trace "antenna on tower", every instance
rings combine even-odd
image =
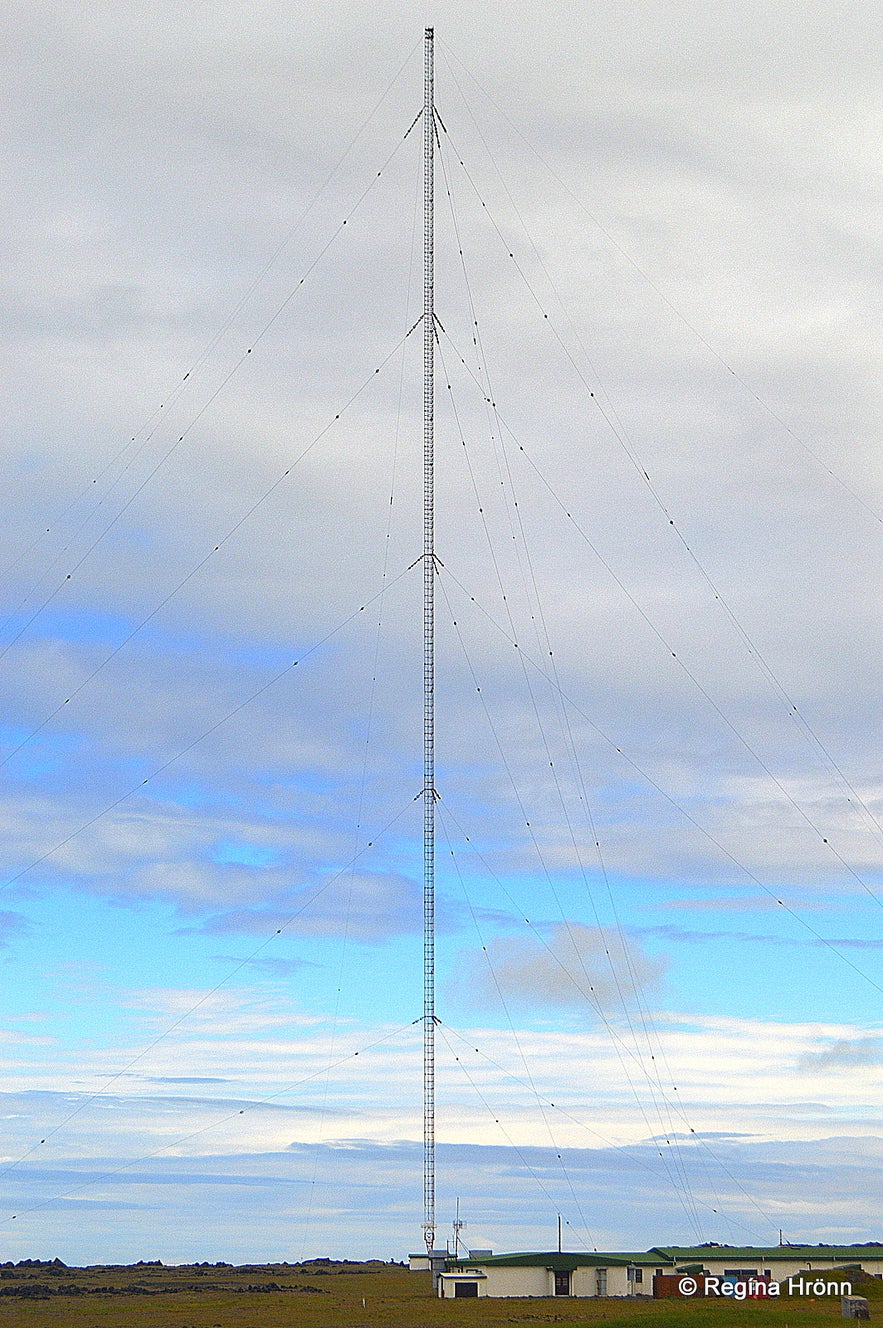
[[[452,1224],[453,1234],[454,1257],[459,1259],[459,1254],[460,1238],[463,1228],[467,1225],[465,1221],[460,1218],[460,1200],[457,1196],[455,1211],[455,1217]]]
[[[435,1213],[435,885],[434,876],[435,838],[434,629],[434,589],[435,567],[434,538],[434,351],[435,328],[434,299],[434,105],[433,28],[426,27],[424,37],[424,93],[423,122],[424,168],[424,311],[423,315],[424,473],[424,517],[423,580],[424,769],[423,792],[424,814],[423,848],[424,866],[423,917],[424,987],[423,1034],[424,1131],[424,1238],[428,1256],[433,1252],[436,1226]]]

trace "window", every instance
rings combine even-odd
[[[634,1282],[640,1284],[643,1282],[643,1270],[640,1268],[634,1268]]]
[[[466,1298],[478,1296],[478,1285],[477,1281],[472,1281],[466,1282],[462,1281],[454,1282],[454,1294],[455,1298]]]

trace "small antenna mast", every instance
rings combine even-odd
[[[456,1200],[455,1217],[452,1225],[453,1230],[454,1254],[455,1258],[459,1258],[459,1249],[461,1241],[461,1233],[466,1224],[460,1217],[460,1200],[458,1196]]]
[[[424,977],[423,1046],[424,1128],[424,1238],[428,1255],[434,1247],[436,1226],[435,1211],[435,888],[434,871],[435,846],[434,619],[434,346],[435,330],[434,301],[434,105],[433,28],[426,27],[424,37],[424,96],[423,119],[424,166],[424,298],[423,331],[424,368],[423,379],[424,409],[424,541],[423,560],[424,582],[423,607],[424,638],[423,659],[424,691],[424,773],[423,792],[424,814],[423,848],[424,864],[423,923]]]

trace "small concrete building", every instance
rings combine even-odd
[[[735,1247],[710,1243],[692,1247],[655,1247],[645,1252],[541,1252],[487,1256],[477,1251],[462,1259],[448,1258],[438,1277],[438,1296],[445,1298],[482,1297],[622,1297],[653,1296],[653,1276],[676,1273],[738,1279],[756,1278],[782,1282],[792,1277],[819,1276],[835,1271],[859,1270],[883,1278],[883,1245]]]
[[[437,1275],[443,1270],[451,1258],[447,1249],[441,1248],[426,1252],[409,1255],[409,1271],[430,1271]]]
[[[492,1297],[537,1297],[568,1296],[577,1297],[650,1295],[654,1256],[643,1254],[542,1252],[493,1256],[489,1258],[450,1260],[439,1278],[438,1294],[444,1298],[487,1296]]]

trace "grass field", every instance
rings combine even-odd
[[[820,1328],[840,1320],[840,1299],[785,1298],[767,1302],[613,1300],[438,1300],[432,1293],[429,1275],[382,1263],[334,1263],[319,1261],[300,1265],[204,1265],[168,1267],[152,1264],[74,1269],[58,1264],[22,1264],[0,1267],[0,1324],[16,1328],[213,1328],[379,1328],[382,1324],[405,1328],[469,1328],[473,1325],[556,1324],[683,1328]],[[883,1309],[883,1284],[877,1282],[871,1310]],[[864,1286],[855,1285],[856,1294],[868,1294]]]

